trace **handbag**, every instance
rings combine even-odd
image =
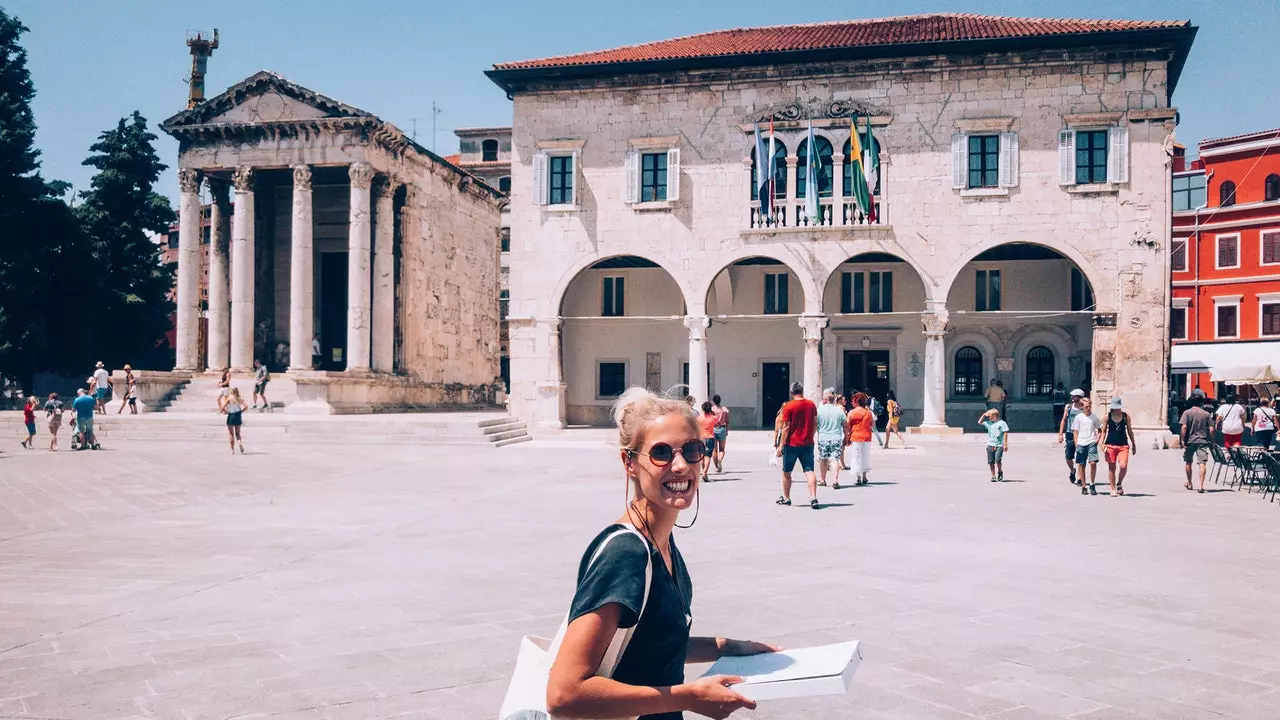
[[[550,670],[567,630],[569,618],[567,613],[553,639],[534,636],[523,636],[519,647],[515,669],[499,712],[499,720],[556,720],[546,711],[546,693]],[[595,675],[611,678],[642,617],[650,594],[652,575],[652,556],[645,566],[645,592],[636,624],[626,629],[618,628]],[[607,545],[615,539],[627,534],[639,537],[649,551],[650,546],[646,538],[634,528],[626,527],[606,537],[592,557],[588,568],[598,559]]]

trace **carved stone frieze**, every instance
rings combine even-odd
[[[200,173],[196,170],[188,168],[182,168],[178,170],[178,176],[181,193],[199,193]]]
[[[774,105],[753,113],[747,118],[747,122],[792,122],[810,119],[831,119],[848,118],[853,116],[884,115],[889,114],[884,110],[859,101],[841,99],[827,101],[815,100]]]
[[[350,186],[361,189],[370,189],[374,174],[374,170],[368,163],[353,163],[349,168]]]

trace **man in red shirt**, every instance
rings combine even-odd
[[[802,383],[796,382],[791,385],[792,399],[781,408],[781,424],[779,428],[779,445],[775,453],[782,458],[782,496],[775,502],[780,505],[791,505],[790,493],[792,481],[791,471],[798,459],[805,476],[810,496],[810,508],[818,509],[816,477],[814,473],[814,449],[817,419],[817,407],[812,401],[804,397]]]

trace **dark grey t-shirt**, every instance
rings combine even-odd
[[[620,628],[637,627],[612,677],[625,684],[660,687],[684,683],[684,669],[691,624],[692,584],[673,536],[671,543],[673,573],[669,573],[661,556],[656,550],[647,551],[643,541],[629,533],[611,541],[593,564],[591,559],[602,540],[624,527],[617,523],[603,530],[589,545],[580,562],[576,592],[569,612],[569,622],[611,603],[616,603],[621,607]],[[643,604],[645,564],[652,561],[652,578],[649,598],[637,626],[637,617]],[[682,713],[643,716],[643,720],[682,720]]]
[[[1185,410],[1180,419],[1180,424],[1186,428],[1186,444],[1209,444],[1211,440],[1211,434],[1212,416],[1201,407],[1196,406]]]

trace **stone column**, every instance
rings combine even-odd
[[[799,318],[799,324],[803,331],[804,344],[803,381],[805,396],[817,402],[821,399],[822,382],[821,359],[820,345],[824,329],[828,324],[828,318],[822,315],[804,315]]]
[[[293,167],[292,210],[290,272],[290,371],[308,370],[312,368],[312,342],[314,335],[314,309],[313,199],[310,168],[306,164]]]
[[[207,369],[211,372],[216,372],[229,366],[230,301],[229,296],[229,257],[230,223],[232,216],[228,187],[225,181],[209,179],[208,184],[212,196],[211,217],[211,237],[209,248],[208,304],[207,323],[208,330]]]
[[[706,343],[706,336],[711,320],[705,316],[685,316],[684,321],[685,326],[689,329],[689,394],[695,398],[695,405],[699,406],[709,399],[709,393],[707,371],[708,354]]]
[[[255,219],[253,181],[253,169],[248,166],[240,166],[234,172],[233,179],[235,190],[235,209],[232,226],[231,253],[231,309],[230,366],[233,371],[245,372],[252,371],[254,347],[254,271]]]
[[[547,369],[545,374],[546,379],[536,383],[537,400],[535,409],[536,427],[541,430],[562,430],[565,426],[565,385],[562,380],[562,363],[560,345],[560,337],[563,320],[558,317],[538,320],[538,325],[546,336]]]
[[[199,195],[200,176],[196,170],[185,168],[178,171],[180,187],[179,222],[179,247],[176,283],[176,327],[175,370],[194,370],[198,363],[199,285],[201,226],[201,205]]]
[[[394,367],[395,292],[394,283],[394,256],[393,252],[395,224],[394,209],[394,197],[397,186],[389,180],[379,185],[376,195],[373,268],[372,333],[372,367],[373,371],[391,373]]]
[[[945,348],[945,338],[949,317],[948,310],[938,309],[921,315],[925,340],[923,403],[923,414],[922,429],[932,429],[936,431],[946,427],[945,414],[946,359]]]
[[[834,154],[832,158],[833,188],[832,205],[832,219],[831,224],[837,226],[845,224],[844,217],[843,171],[845,156],[841,154]]]
[[[350,192],[348,250],[348,319],[346,358],[346,370],[360,372],[370,370],[370,303],[371,281],[370,270],[371,258],[370,192],[374,171],[367,163],[356,163],[349,166]]]

